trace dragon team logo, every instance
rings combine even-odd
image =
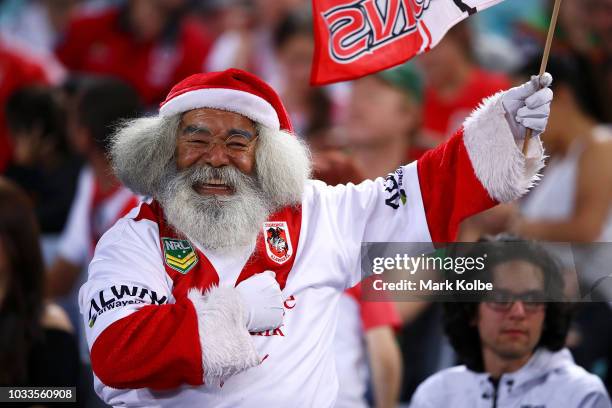
[[[281,265],[291,258],[293,250],[288,230],[287,222],[265,222],[263,228],[266,250],[269,257],[275,262]]]
[[[170,238],[162,238],[165,262],[167,266],[183,274],[187,274],[198,262],[198,258],[196,253],[189,241]]]

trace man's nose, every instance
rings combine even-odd
[[[516,300],[512,305],[508,313],[509,313],[509,317],[514,318],[524,318],[526,315],[525,306],[522,300]]]
[[[202,157],[205,163],[206,164],[212,167],[222,167],[230,164],[230,159],[225,148],[222,144],[213,144],[210,148]]]

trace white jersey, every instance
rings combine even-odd
[[[174,407],[179,406],[234,407],[333,407],[338,390],[332,343],[336,326],[338,301],[343,291],[360,280],[360,251],[362,242],[447,242],[454,238],[460,220],[493,206],[499,200],[515,199],[526,190],[539,166],[524,167],[524,160],[507,160],[508,155],[521,155],[505,120],[499,97],[492,99],[461,132],[414,163],[400,168],[385,179],[333,187],[312,180],[306,183],[301,205],[281,209],[265,222],[254,246],[218,254],[203,250],[165,224],[162,208],[155,202],[143,204],[110,229],[99,242],[89,269],[89,279],[79,292],[79,302],[85,323],[97,393],[107,403],[114,406]],[[249,335],[243,321],[241,303],[232,285],[266,269],[274,271],[286,303],[282,327]],[[477,151],[480,156],[478,162],[470,159]],[[541,160],[542,152],[539,148],[534,160]]]
[[[461,366],[448,368],[430,377],[419,386],[412,399],[411,408],[434,408],[451,407],[455,408],[528,407],[555,408],[559,407],[570,408],[612,408],[609,397],[601,380],[575,364],[568,349],[563,349],[557,352],[551,352],[545,349],[538,349],[525,366],[515,372],[502,375],[496,390],[486,373],[478,373]]]
[[[326,187],[322,182],[311,182],[307,185],[301,211],[301,227],[297,244],[293,238],[290,221],[286,242],[293,247],[295,259],[282,291],[286,311],[282,325],[278,330],[252,336],[258,355],[264,360],[260,365],[227,379],[223,383],[192,387],[181,387],[179,405],[227,407],[249,406],[248,400],[270,406],[315,407],[333,406],[338,389],[332,344],[336,326],[337,304],[343,290],[360,281],[359,253],[362,241],[385,241],[430,242],[416,171],[416,163],[404,168],[407,202],[399,212],[386,205],[384,180],[370,181],[357,186]],[[80,292],[81,311],[87,320],[87,339],[91,348],[98,337],[111,323],[138,310],[143,305],[138,301],[103,311],[104,304],[110,305],[139,299],[143,289],[149,292],[142,298],[150,302],[173,303],[176,295],[173,291],[175,283],[164,267],[166,255],[160,248],[160,228],[156,222],[142,217],[141,211],[133,211],[129,216],[119,221],[101,240],[89,269],[89,279]],[[147,390],[117,390],[105,385],[96,377],[95,386],[100,396],[110,405],[177,406],[176,391],[167,396]],[[233,269],[213,261],[217,256],[206,255],[218,273],[221,283],[230,275],[234,285],[243,265]],[[247,260],[251,248],[245,248],[242,253],[232,254],[236,258]],[[390,227],[389,219],[397,218],[396,228]],[[196,270],[195,266],[185,276],[207,270]],[[121,296],[121,284],[127,287],[125,296]],[[199,264],[206,261],[197,253]],[[180,348],[187,345],[178,343],[172,346]],[[95,353],[91,359],[95,369]],[[101,310],[94,316],[96,306]],[[97,304],[92,307],[92,298]]]

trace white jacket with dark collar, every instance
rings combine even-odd
[[[575,364],[568,349],[563,349],[557,352],[552,352],[542,348],[537,350],[527,364],[515,372],[502,375],[496,388],[489,378],[489,374],[471,371],[464,366],[458,366],[446,369],[430,377],[419,386],[412,400],[411,408],[449,407],[492,408],[610,408],[612,405],[602,382],[599,378]]]

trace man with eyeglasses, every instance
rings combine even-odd
[[[493,241],[476,244],[469,256],[486,256],[485,269],[478,274],[478,279],[485,279],[493,283],[493,291],[483,294],[483,301],[446,303],[444,309],[444,327],[451,343],[463,365],[446,369],[433,375],[420,385],[413,398],[410,408],[446,407],[461,408],[497,407],[504,408],[517,407],[611,408],[610,399],[600,379],[575,364],[569,350],[564,346],[571,319],[569,304],[563,302],[563,279],[554,259],[539,244],[500,237]]]

